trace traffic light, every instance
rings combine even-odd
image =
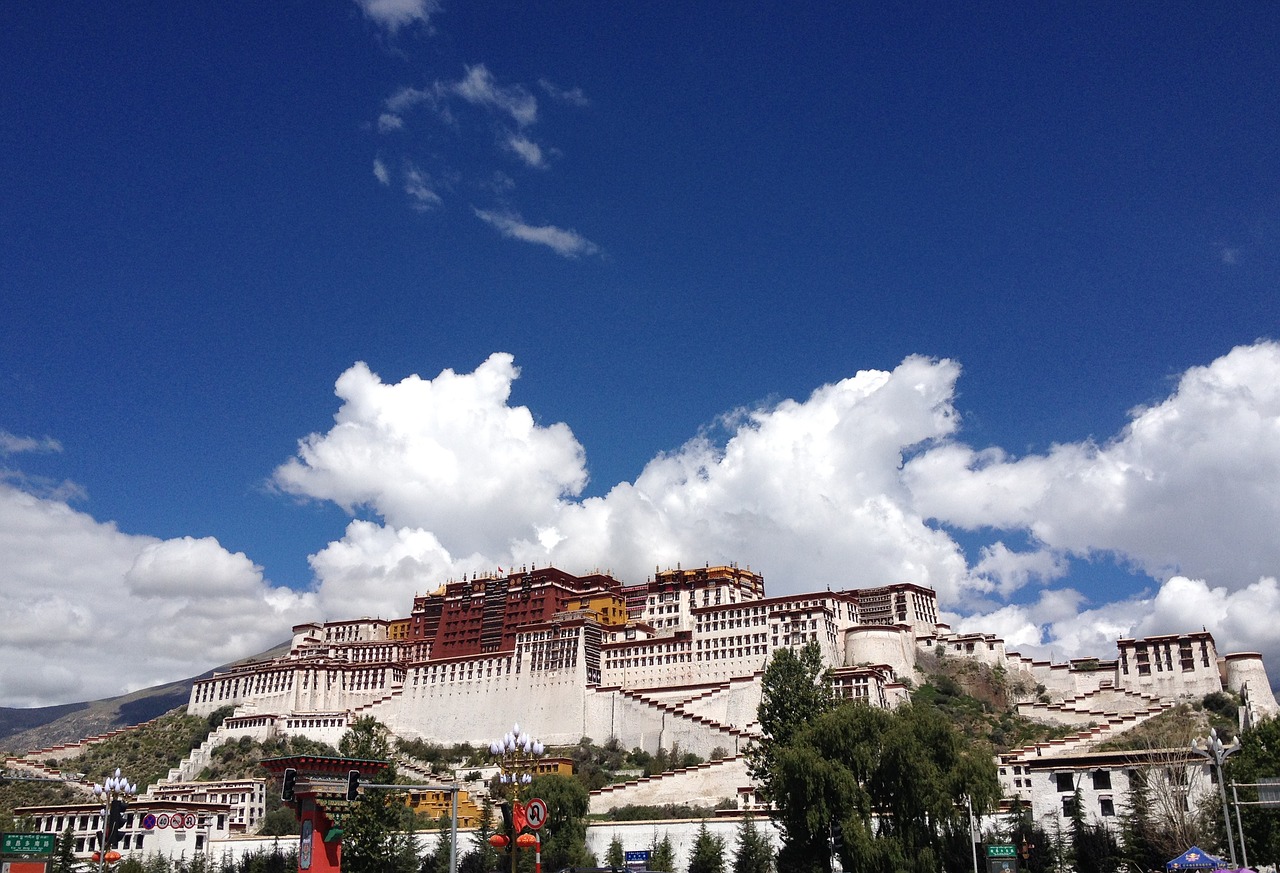
[[[297,770],[294,768],[286,768],[283,773],[282,782],[281,797],[282,801],[291,802],[295,800],[295,787],[297,776]]]
[[[516,836],[514,826],[514,821],[513,806],[511,802],[503,802],[500,807],[508,836],[508,841],[506,845],[506,851],[510,854],[514,854],[516,847]]]
[[[126,802],[122,799],[113,799],[110,804],[106,827],[107,836],[106,844],[112,848],[118,847],[124,835]]]
[[[359,793],[359,783],[360,771],[352,769],[348,773],[346,792],[346,800],[350,802],[357,800]]]

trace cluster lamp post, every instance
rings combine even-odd
[[[124,825],[124,813],[128,799],[136,796],[137,787],[121,775],[121,770],[116,768],[113,775],[93,785],[94,796],[103,801],[102,820],[102,836],[98,859],[99,863],[99,872],[105,870],[108,860],[108,852],[119,839],[120,832]]]
[[[545,746],[530,734],[524,732],[517,724],[500,739],[490,743],[489,752],[498,762],[500,784],[511,786],[511,803],[503,807],[509,831],[505,845],[510,857],[511,872],[515,873],[517,857],[516,853],[517,843],[525,824],[523,810],[519,803],[520,789],[532,783],[534,771],[545,752]],[[535,860],[535,868],[540,867],[540,857]]]
[[[1237,867],[1237,859],[1228,803],[1223,768],[1225,760],[1241,748],[1239,738],[1234,738],[1230,744],[1224,746],[1215,729],[1211,729],[1208,738],[1199,738],[1191,742],[1191,751],[1207,759],[1215,766],[1217,780],[1220,791],[1222,808],[1232,867]],[[1243,832],[1240,838],[1243,844]]]

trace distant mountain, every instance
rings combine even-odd
[[[242,660],[218,667],[197,676],[102,700],[33,708],[0,708],[0,753],[13,755],[100,735],[116,729],[144,722],[184,705],[189,701],[193,682],[236,665],[275,658],[288,652],[289,643],[284,643],[269,650]]]

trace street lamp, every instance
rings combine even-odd
[[[1230,745],[1224,746],[1215,729],[1211,728],[1208,739],[1198,738],[1192,741],[1190,750],[1212,762],[1215,766],[1218,785],[1220,790],[1222,807],[1232,867],[1237,867],[1237,859],[1226,793],[1223,766],[1226,758],[1240,750],[1241,746],[1238,737],[1234,738]]]
[[[489,752],[496,759],[500,773],[500,784],[511,786],[512,799],[510,804],[503,807],[508,829],[506,848],[510,856],[511,872],[516,873],[516,854],[517,840],[524,826],[522,813],[518,813],[520,788],[531,783],[539,760],[545,753],[545,746],[531,735],[522,731],[517,723],[505,736],[490,743]]]
[[[124,813],[128,799],[136,796],[137,787],[121,775],[121,770],[116,768],[113,775],[92,786],[95,797],[101,799],[103,804],[102,819],[102,837],[99,849],[99,871],[105,870],[108,859],[107,855],[111,844],[115,842],[124,824]]]
[[[545,753],[545,748],[542,743],[520,729],[518,723],[504,737],[491,743],[489,749],[491,755],[498,759],[501,783],[513,785],[513,794],[518,798],[520,786],[530,784],[538,761]]]

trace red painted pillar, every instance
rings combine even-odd
[[[317,806],[314,797],[300,798],[299,811],[301,822],[301,833],[298,856],[298,873],[341,873],[341,836],[336,837],[332,842],[325,843],[324,836],[332,826],[323,809]]]

